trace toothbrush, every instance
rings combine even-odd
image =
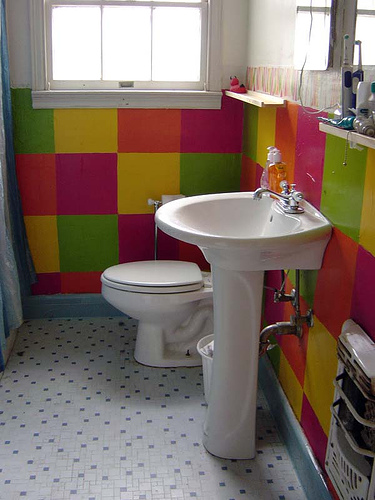
[[[361,47],[362,43],[360,40],[356,40],[354,45],[358,45],[358,65],[357,69],[352,75],[352,108],[356,108],[357,104],[356,102],[357,90],[358,83],[364,81],[364,73],[362,67],[362,60]]]
[[[341,70],[342,80],[342,97],[341,101],[342,107],[342,118],[343,118],[352,114],[349,109],[352,105],[352,67],[349,63],[349,35],[345,33],[344,37],[343,52],[343,61]]]

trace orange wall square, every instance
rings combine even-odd
[[[276,123],[275,144],[282,153],[282,159],[287,165],[287,177],[289,182],[293,182],[294,176],[295,153],[296,149],[297,126],[298,120],[298,112],[299,106],[298,104],[287,101],[285,108],[278,108],[276,115]]]
[[[157,109],[118,109],[118,152],[180,152],[181,122],[181,110]]]
[[[339,230],[334,227],[331,239],[327,247],[324,258],[322,267],[318,274],[314,300],[314,312],[319,319],[336,339],[340,335],[343,322],[350,317],[352,296],[354,284],[358,244]]]
[[[240,184],[240,191],[252,191],[256,189],[256,168],[257,170],[256,164],[253,160],[244,154],[242,156],[242,164]]]
[[[101,293],[101,282],[100,280],[101,272],[74,272],[70,273],[61,273],[61,293]]]
[[[308,342],[309,330],[306,325],[303,325],[303,334],[301,339],[292,335],[283,336],[283,335],[278,336],[278,342],[283,352],[300,384],[303,386],[306,366],[307,346]],[[294,308],[290,302],[285,303],[283,321],[290,321],[291,315],[295,314]],[[304,300],[300,298],[301,313],[302,315],[306,314],[308,307]],[[292,287],[288,279],[286,290],[289,294],[292,288]]]

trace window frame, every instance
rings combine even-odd
[[[208,19],[207,46],[206,77],[203,90],[191,90],[175,89],[171,90],[155,89],[99,89],[50,89],[48,84],[47,67],[47,39],[46,34],[48,27],[46,20],[46,0],[31,0],[30,10],[32,67],[32,94],[33,108],[38,109],[69,108],[178,108],[191,109],[221,109],[221,30],[222,0],[208,0],[207,13]]]

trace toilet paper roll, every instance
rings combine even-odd
[[[161,197],[162,205],[163,205],[171,201],[178,199],[184,198],[185,196],[181,194],[177,194],[173,195],[162,195]]]

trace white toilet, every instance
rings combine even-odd
[[[159,367],[196,366],[202,365],[201,358],[196,349],[196,344],[200,338],[213,333],[212,285],[210,273],[202,273],[197,265],[189,262],[162,260],[125,263],[113,266],[104,271],[101,277],[103,297],[116,308],[139,321],[135,349],[135,359],[145,365]]]

